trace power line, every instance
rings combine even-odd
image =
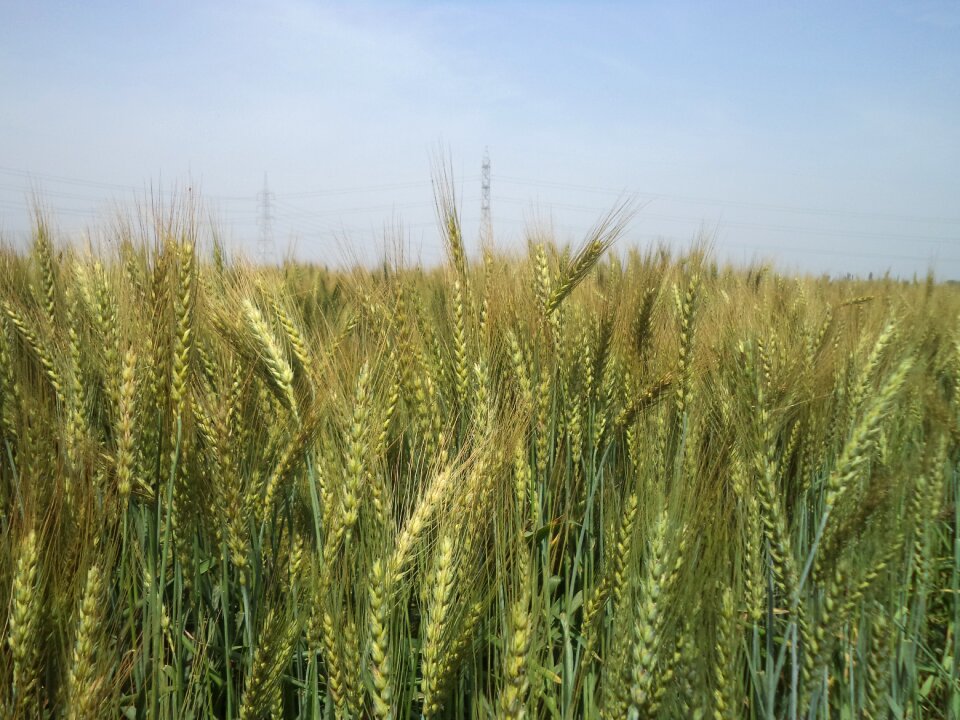
[[[310,191],[282,193],[278,196],[286,199],[303,199],[315,197],[322,197],[371,192],[376,192],[432,186],[432,181],[409,181],[387,184],[321,189]],[[467,176],[463,181],[475,180],[477,176]]]
[[[277,205],[284,207],[297,214],[321,218],[334,217],[341,214],[350,214],[354,213],[388,211],[400,209],[409,209],[434,205],[435,201],[413,201],[405,203],[394,203],[374,205],[356,206],[341,208],[332,208],[325,210],[310,210],[293,204],[281,199],[276,201]]]
[[[277,211],[291,230],[308,229],[318,234],[343,232],[376,233],[336,222],[345,214],[403,210],[433,205],[430,201],[381,204],[362,204],[344,208],[326,207],[317,211],[287,202],[292,199],[309,200],[430,186],[429,181],[423,181],[349,187],[281,194],[281,201],[270,190],[265,176],[263,190],[252,196],[203,195],[211,201],[248,202],[252,214],[255,199],[262,257],[272,256]],[[176,195],[175,191],[164,192],[128,185],[32,172],[0,166],[0,175],[10,179],[0,183],[0,191],[33,191],[42,199],[44,195],[78,203],[66,203],[74,207],[57,209],[55,213],[82,218],[94,218],[99,214],[91,209],[80,209],[83,202],[107,201],[107,192],[153,192],[158,195]],[[936,223],[947,225],[960,224],[960,218],[870,213],[833,209],[769,204],[659,193],[642,193],[644,197],[690,203],[840,218]],[[939,243],[946,246],[958,246],[960,238],[853,229],[846,230],[777,223],[722,221],[717,226],[725,230],[733,229],[864,240]],[[723,242],[717,247],[744,247],[775,253],[782,252],[920,261],[935,259],[935,255],[928,256],[796,247],[749,246]],[[626,193],[616,189],[556,182],[548,182],[498,175],[498,179],[505,184],[584,192],[622,197]],[[480,213],[481,234],[493,226],[490,214],[492,176],[489,151],[485,149],[481,174],[472,178],[481,180]],[[658,220],[696,225],[704,219],[643,211],[637,220]],[[60,189],[42,192],[29,187],[27,182],[35,179],[57,185],[87,189],[91,194]],[[26,197],[20,202],[9,196],[0,200],[0,207],[12,211],[29,211],[33,207]],[[602,213],[604,209],[571,203],[543,203],[547,208]],[[497,195],[498,202],[510,204],[532,203],[531,200]],[[224,219],[236,226],[244,208],[237,208]],[[522,220],[498,217],[497,224],[530,223]],[[407,229],[435,226],[431,223],[400,224]],[[939,262],[960,262],[957,258],[937,258]],[[23,179],[23,186],[17,186],[14,178]],[[575,226],[558,225],[569,230]]]
[[[102,202],[107,200],[103,195],[97,196],[83,195],[74,193],[55,190],[39,189],[28,189],[21,185],[16,185],[4,183],[0,183],[0,190],[21,193],[27,193],[38,196],[42,198],[50,197],[91,202]]]
[[[626,189],[617,189],[575,184],[535,180],[497,175],[500,181],[508,184],[559,189],[573,190],[620,197],[633,194],[652,199],[662,199],[697,204],[718,205],[803,214],[869,219],[879,219],[906,222],[924,222],[942,224],[960,224],[960,217],[946,217],[911,215],[901,215],[786,205],[762,203],[651,192],[639,192],[632,193]]]
[[[34,172],[19,169],[0,166],[0,174],[21,178],[32,181],[38,180],[81,187],[95,188],[133,193],[149,193],[155,195],[175,197],[180,193],[175,190],[163,190],[158,188],[102,182]],[[250,202],[252,196],[240,196],[216,195],[204,193],[204,198],[224,202]],[[38,194],[43,195],[48,194],[48,191],[37,189]]]
[[[764,203],[653,192],[636,192],[638,196],[682,202],[826,216],[944,224],[960,224],[960,217],[946,217],[864,212],[836,209]],[[95,188],[135,193],[149,192],[161,195],[177,195],[176,191],[167,191],[141,186],[106,182],[35,172],[0,165],[0,174],[22,178],[26,180],[40,180],[82,187]],[[408,181],[403,182],[286,193],[281,193],[279,197],[287,199],[302,199],[394,190],[430,186],[432,181]],[[631,194],[626,188],[617,189],[591,185],[538,180],[511,176],[497,175],[500,181],[508,184],[579,191],[620,197]],[[210,200],[234,202],[249,202],[253,197],[246,195],[217,195],[204,193],[203,197]],[[80,200],[97,199],[79,195],[71,196],[63,191],[41,191],[41,195],[48,195]],[[480,178],[486,185],[485,175],[464,177],[463,181],[470,181]],[[489,156],[485,150],[485,170],[489,173]],[[1,189],[33,189],[2,185]]]
[[[0,166],[0,173],[10,175],[21,177],[32,180],[37,179],[47,180],[65,184],[89,187],[129,191],[141,191],[142,189],[134,186],[93,181],[39,173],[13,168]]]
[[[956,244],[960,243],[960,237],[954,237],[893,233],[858,230],[833,230],[792,225],[756,223],[736,221],[720,221],[720,227],[724,228],[747,229],[786,232],[817,236],[859,239],[891,240],[905,242],[920,242]],[[693,224],[703,223],[703,218],[698,218],[644,211],[637,215],[638,220],[650,219]],[[568,203],[546,202],[542,204],[547,208],[554,208],[600,214],[604,212],[603,208]],[[530,204],[529,200],[504,196],[497,196],[498,201],[510,204]]]

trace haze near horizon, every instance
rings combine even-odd
[[[619,246],[646,247],[659,241],[679,251],[705,235],[721,260],[770,259],[786,270],[835,274],[922,274],[932,267],[939,278],[960,279],[960,41],[960,3],[766,3],[323,3],[283,0],[275,3],[38,3],[9,5],[0,34],[0,85],[6,104],[0,119],[0,238],[21,243],[31,230],[32,197],[39,197],[63,237],[80,238],[151,196],[196,191],[231,248],[256,256],[265,229],[274,260],[286,255],[326,263],[377,257],[399,232],[413,259],[432,264],[443,252],[434,215],[431,168],[440,152],[451,161],[468,244],[475,249],[480,225],[481,164],[485,147],[491,156],[491,204],[495,243],[502,248],[522,248],[527,227],[547,223],[561,242],[577,242],[620,197],[635,197],[641,206]],[[272,223],[264,228],[264,174]]]

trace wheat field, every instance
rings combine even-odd
[[[960,718],[960,549],[957,468],[960,446],[960,292],[936,281],[846,281],[784,276],[765,266],[726,268],[695,248],[682,255],[616,246],[630,213],[616,209],[576,248],[531,233],[527,252],[466,251],[452,193],[440,192],[438,206],[448,259],[437,269],[386,263],[375,269],[330,270],[300,262],[258,267],[229,255],[186,205],[114,226],[102,251],[90,252],[63,242],[40,215],[28,249],[0,249],[0,714],[5,718],[875,718]]]

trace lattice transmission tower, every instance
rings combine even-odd
[[[260,262],[264,265],[272,261],[274,245],[273,234],[273,212],[272,208],[273,196],[269,189],[267,174],[265,171],[263,188],[257,195],[260,210],[259,221],[260,228],[259,247]]]
[[[484,148],[481,178],[482,182],[481,205],[481,240],[482,244],[486,245],[492,241],[491,198],[491,166],[488,148]]]

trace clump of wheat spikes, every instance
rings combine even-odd
[[[703,252],[607,252],[628,219],[622,208],[600,222],[578,250],[531,238],[527,256],[466,252],[452,192],[440,191],[438,206],[450,257],[445,267],[334,271],[298,264],[260,268],[227,258],[217,241],[203,242],[194,210],[186,206],[116,229],[111,251],[91,255],[57,241],[42,218],[29,251],[0,250],[0,716],[7,718],[857,718],[959,718],[960,545],[957,502],[960,449],[960,293],[936,283],[831,281],[717,267]]]

